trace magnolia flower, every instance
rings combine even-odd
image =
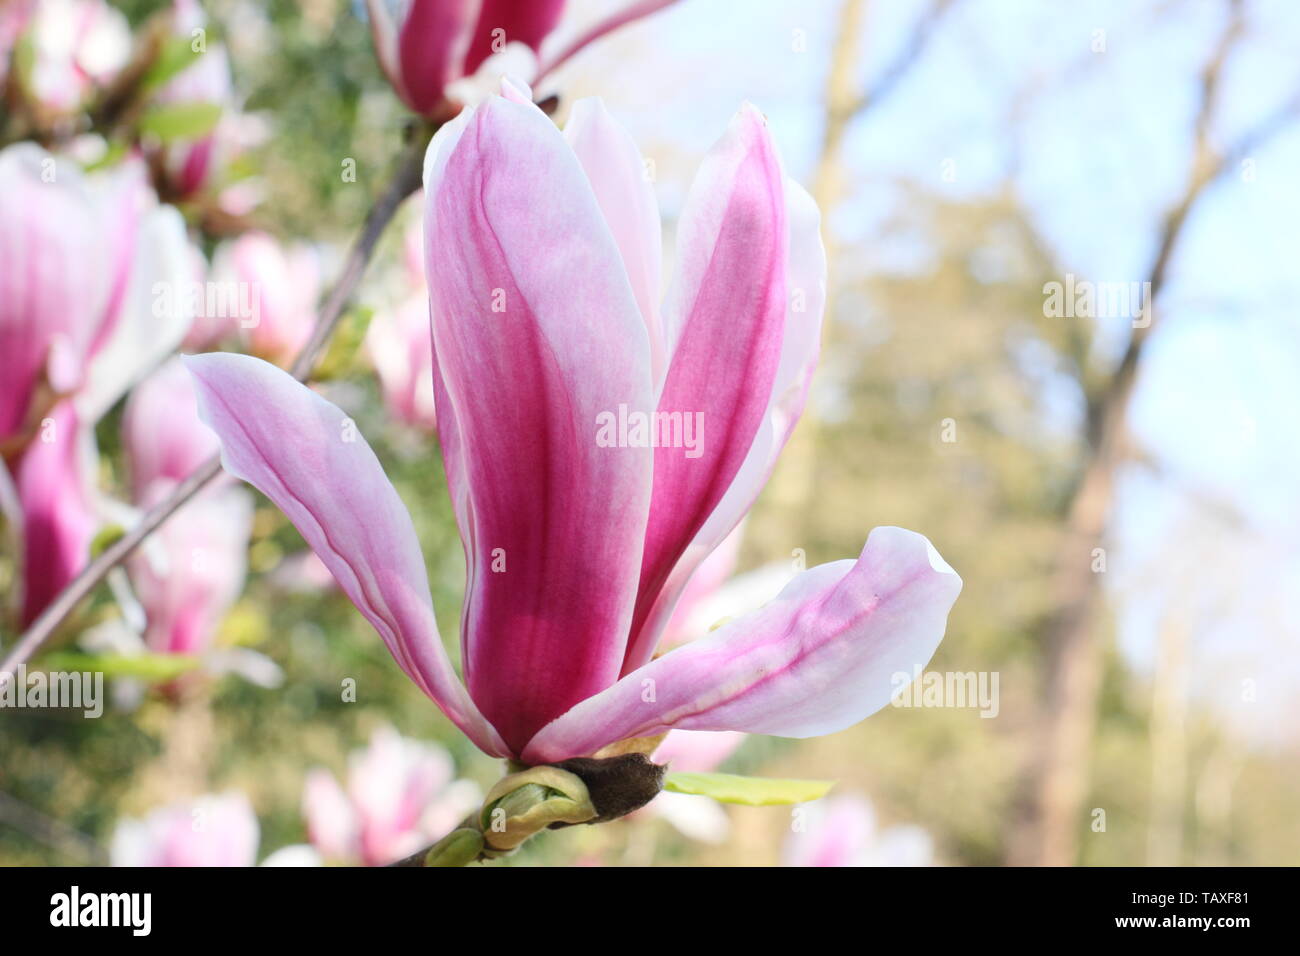
[[[537,80],[588,44],[611,31],[669,5],[674,0],[638,0],[621,4],[617,10],[585,31],[558,55],[546,58],[539,69],[537,58],[543,42],[558,24],[565,8],[562,0],[366,0],[378,62],[401,100],[419,115],[442,117],[454,114],[461,104],[476,105],[475,83],[463,83],[498,55],[502,60],[501,69],[491,69],[493,83],[500,75],[518,75],[527,82]]]
[[[31,56],[25,65],[11,54],[10,69],[17,67],[18,88],[40,110],[62,115],[77,109],[95,89],[109,82],[127,62],[131,51],[131,32],[126,16],[103,0],[40,0],[36,3],[16,0],[0,12],[0,52],[10,53],[6,46],[25,44]]]
[[[315,324],[315,311],[321,285],[319,260],[312,250],[302,245],[287,249],[269,235],[259,232],[249,232],[222,246],[216,253],[209,279],[211,285],[223,291],[226,308],[222,314],[226,328],[237,328],[250,352],[277,364],[288,366],[310,337]]]
[[[87,559],[89,547],[99,523],[91,498],[95,457],[93,441],[88,431],[80,426],[72,401],[59,402],[43,421],[38,436],[26,448],[13,465],[13,477],[22,527],[23,567],[20,620],[23,626],[30,624],[67,583],[79,572]]]
[[[178,358],[167,362],[132,391],[124,410],[122,422],[123,443],[127,455],[132,496],[137,502],[146,497],[151,486],[159,482],[174,483],[182,481],[219,450],[219,443],[211,431],[200,426],[193,382]]]
[[[405,233],[405,265],[398,280],[401,287],[396,305],[377,312],[372,319],[366,337],[366,348],[380,380],[386,407],[393,417],[415,428],[432,431],[436,425],[432,368],[432,345],[429,332],[428,295],[422,261],[422,238],[418,221]]]
[[[209,795],[156,810],[141,820],[125,820],[119,823],[113,836],[110,849],[111,866],[120,867],[246,867],[255,865],[259,834],[258,822],[246,797],[235,792],[218,795]]]
[[[0,258],[6,265],[0,276],[0,441],[9,449],[40,420],[52,397],[71,393],[85,384],[91,359],[108,338],[121,312],[139,228],[140,192],[144,187],[142,170],[132,164],[113,177],[87,180],[70,161],[55,158],[34,144],[22,143],[0,150],[0,190],[6,199],[0,207]]]
[[[784,865],[801,867],[930,866],[933,862],[933,843],[929,834],[920,827],[912,825],[897,826],[877,831],[873,807],[865,797],[855,794],[830,796],[816,803],[799,807],[796,828],[787,839],[783,853]]]
[[[30,622],[83,565],[95,522],[89,500],[87,476],[95,463],[91,427],[134,381],[181,340],[191,316],[183,309],[158,311],[153,300],[155,284],[172,282],[189,253],[182,220],[174,209],[155,205],[139,162],[128,162],[105,176],[84,177],[74,165],[29,143],[0,150],[0,259],[6,266],[0,273],[0,456],[14,477],[22,516],[24,551],[23,622]]]
[[[770,604],[652,661],[660,633],[692,571],[736,526],[758,493],[802,408],[818,348],[825,268],[816,208],[803,190],[785,178],[763,118],[747,106],[704,161],[678,223],[677,276],[667,302],[659,304],[660,226],[654,195],[636,146],[596,100],[578,102],[563,135],[522,91],[509,88],[441,129],[429,147],[425,171],[425,228],[439,441],[468,563],[461,631],[465,684],[456,676],[438,635],[423,558],[410,516],[373,453],[344,412],[273,366],[246,356],[210,353],[185,360],[198,381],[201,413],[221,439],[225,468],[260,488],[292,520],[409,675],[484,752],[536,765],[597,753],[609,745],[678,728],[807,737],[845,729],[889,702],[893,675],[923,666],[935,650],[962,582],[923,536],[897,528],[876,528],[860,555],[800,573]]]
[[[390,414],[400,421],[415,428],[431,431],[436,427],[436,414],[433,390],[432,349],[429,332],[427,295],[416,294],[407,298],[394,309],[376,313],[366,334],[366,348],[380,380],[385,404]]]
[[[218,43],[208,47],[205,40],[202,48],[195,51],[195,61],[167,82],[154,96],[158,103],[172,106],[185,105],[210,105],[222,108],[224,114],[217,124],[225,123],[225,112],[233,103],[234,95],[229,61],[225,48]],[[164,149],[163,160],[171,193],[181,199],[189,198],[200,191],[210,180],[218,160],[221,130],[221,125],[197,139],[172,142]],[[177,37],[189,40],[205,28],[206,18],[200,5],[194,0],[174,0],[173,32]]]
[[[376,729],[368,748],[350,755],[346,790],[327,769],[317,768],[309,773],[303,797],[303,809],[311,842],[326,861],[378,867],[403,858],[451,830],[469,812],[476,807],[482,795],[471,781],[454,779],[452,760],[444,748],[403,738],[389,726]]]
[[[242,590],[246,569],[246,555],[252,522],[252,501],[241,488],[217,487],[204,491],[183,506],[127,563],[132,583],[146,618],[144,644],[155,653],[200,654],[207,650],[221,620]],[[144,510],[158,503],[216,451],[216,436],[199,424],[192,380],[175,358],[131,392],[123,420],[123,436],[136,504]]]

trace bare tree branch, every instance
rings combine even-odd
[[[1123,357],[1097,394],[1089,397],[1087,456],[1068,504],[1064,539],[1057,557],[1052,614],[1044,626],[1046,710],[1025,779],[1009,848],[1011,863],[1065,866],[1076,861],[1080,809],[1087,790],[1088,766],[1100,682],[1102,644],[1094,626],[1099,595],[1098,575],[1093,571],[1093,554],[1102,542],[1113,503],[1115,472],[1127,453],[1126,419],[1145,347],[1157,323],[1159,302],[1173,257],[1194,207],[1225,171],[1300,114],[1300,93],[1231,148],[1216,152],[1209,133],[1217,112],[1220,80],[1225,63],[1244,35],[1245,21],[1241,3],[1233,0],[1231,19],[1200,75],[1201,98],[1195,125],[1193,158],[1186,190],[1164,216],[1155,255],[1149,269],[1149,321],[1134,328]]]

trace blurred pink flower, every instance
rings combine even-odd
[[[877,830],[874,809],[865,797],[855,794],[835,795],[796,809],[795,829],[787,839],[783,853],[784,865],[798,867],[933,866],[933,843],[928,833],[918,826],[906,825]]]
[[[287,367],[310,337],[315,324],[316,306],[321,286],[320,264],[314,251],[302,245],[287,249],[266,233],[249,232],[222,246],[215,255],[210,281],[237,289],[240,302],[252,302],[252,314],[230,317],[238,327],[247,347],[253,354],[279,365]]]
[[[714,614],[710,621],[700,621],[700,612],[703,607],[715,607],[717,595],[724,584],[734,573],[738,561],[744,526],[743,520],[699,566],[687,583],[676,606],[665,627],[661,642],[662,648],[671,648],[703,635],[726,616],[748,612],[755,608],[748,607],[724,614]]]
[[[141,820],[125,820],[119,823],[112,839],[110,854],[111,865],[118,867],[247,867],[255,865],[259,834],[258,822],[248,801],[242,794],[232,792],[219,795],[209,795],[156,810]]]
[[[408,298],[393,310],[377,313],[372,320],[366,338],[366,348],[379,377],[386,407],[393,417],[415,428],[430,431],[436,428],[436,414],[433,390],[433,357],[429,329],[427,295],[416,295]]]
[[[201,49],[191,47],[196,57],[195,61],[167,82],[155,95],[156,102],[170,106],[189,105],[214,105],[222,108],[223,114],[214,130],[196,139],[175,141],[160,147],[170,187],[169,194],[181,199],[189,198],[210,184],[221,153],[220,137],[223,126],[228,127],[226,114],[234,107],[234,93],[229,61],[225,48],[216,42],[209,47],[205,40]],[[177,38],[190,39],[200,30],[205,30],[206,17],[200,4],[193,0],[173,0],[173,33]]]
[[[226,468],[261,489],[289,516],[412,678],[483,751],[537,765],[595,753],[612,743],[674,729],[736,731],[803,737],[839,731],[878,710],[891,699],[893,674],[925,665],[940,641],[962,582],[923,536],[897,528],[875,528],[859,557],[804,571],[765,607],[653,660],[661,633],[691,575],[736,526],[763,486],[803,406],[818,349],[825,271],[817,209],[805,192],[785,177],[764,119],[747,105],[705,160],[679,219],[675,291],[660,305],[660,224],[653,189],[636,145],[596,100],[578,101],[564,133],[509,83],[505,93],[463,113],[437,133],[426,157],[424,242],[429,283],[439,441],[469,568],[461,638],[466,682],[461,684],[439,640],[423,557],[411,518],[375,456],[343,412],[268,363],[228,353],[189,357],[205,419],[221,437]]]
[[[69,394],[85,384],[92,356],[107,342],[122,311],[135,250],[145,186],[142,168],[131,163],[110,176],[87,179],[71,161],[52,156],[35,144],[21,143],[0,150],[0,192],[6,199],[0,206],[0,260],[6,264],[0,275],[0,447],[9,448],[40,416],[41,394]]]
[[[20,455],[14,468],[14,482],[22,517],[23,563],[21,625],[29,625],[58,593],[84,567],[92,538],[99,523],[91,504],[94,464],[93,439],[80,424],[72,401],[60,401],[42,422],[38,435]]]
[[[93,424],[139,376],[178,343],[190,318],[184,310],[160,312],[152,300],[154,284],[173,280],[176,261],[188,252],[182,220],[174,209],[157,206],[139,163],[131,160],[107,174],[84,177],[73,162],[52,156],[33,144],[23,143],[0,150],[0,260],[6,265],[0,273],[0,457],[13,476],[22,513],[24,551],[23,622],[28,624],[87,561],[86,549],[96,525],[89,492],[94,465]]]
[[[133,390],[126,404],[122,422],[123,442],[129,467],[133,499],[141,501],[152,484],[158,481],[180,482],[220,449],[219,439],[199,421],[193,381],[178,358],[168,361]]]
[[[6,55],[10,70],[18,68],[16,88],[40,110],[58,115],[75,111],[94,90],[110,81],[127,62],[131,52],[131,32],[126,16],[103,0],[44,0],[34,3],[17,0],[0,7],[0,52]],[[19,67],[10,54],[15,44],[25,44],[30,51],[30,62],[25,69]]]
[[[387,409],[394,418],[418,429],[431,431],[437,426],[433,390],[433,359],[429,323],[428,290],[424,279],[421,245],[421,225],[417,219],[405,234],[403,267],[396,281],[398,305],[378,310],[371,320],[366,339],[366,350],[378,375]]]
[[[208,649],[220,621],[242,591],[252,520],[252,502],[244,489],[218,486],[205,490],[188,502],[127,561],[132,583],[146,617],[145,644],[155,653],[200,654]],[[172,359],[132,392],[123,419],[123,437],[136,505],[145,510],[168,496],[177,484],[220,448],[216,438],[198,419],[193,382],[178,359]]]
[[[329,771],[319,767],[308,774],[302,803],[311,842],[327,861],[380,867],[402,858],[450,831],[477,805],[482,795],[471,781],[453,779],[454,769],[450,756],[440,747],[407,739],[386,725],[375,730],[368,748],[350,756],[346,791]]]
[[[444,119],[454,114],[463,101],[449,87],[462,79],[472,77],[493,55],[516,49],[523,51],[528,62],[521,79],[529,83],[540,76],[536,63],[544,41],[559,23],[566,3],[562,0],[366,0],[378,63],[400,98],[416,113]],[[619,3],[613,12],[586,31],[560,55],[547,61],[550,70],[595,39],[671,4],[675,0],[638,0]]]
[[[714,772],[744,741],[747,734],[725,731],[717,732],[672,730],[654,752],[653,759],[658,763],[667,764],[670,773],[690,772],[695,773]],[[730,832],[730,819],[724,807],[714,800],[694,795],[662,792],[642,812],[651,812],[666,820],[682,834],[692,839],[715,845],[724,843]]]
[[[220,622],[242,591],[246,570],[246,554],[252,522],[252,501],[239,488],[218,488],[199,495],[182,507],[153,537],[151,546],[139,550],[127,561],[132,584],[146,616],[145,645],[155,653],[199,655],[209,649]],[[170,482],[158,482],[139,503],[142,508],[152,507],[175,490]]]

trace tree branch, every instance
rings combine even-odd
[[[1187,188],[1163,218],[1155,255],[1147,273],[1149,322],[1134,327],[1125,353],[1097,395],[1089,397],[1085,458],[1067,506],[1063,541],[1056,560],[1053,611],[1044,625],[1046,707],[1019,800],[1021,805],[1010,844],[1010,862],[1017,864],[1066,865],[1075,862],[1080,808],[1087,789],[1088,761],[1101,676],[1101,644],[1093,629],[1100,587],[1091,556],[1103,539],[1114,497],[1114,474],[1127,454],[1127,413],[1146,345],[1157,322],[1156,304],[1163,290],[1172,258],[1194,207],[1226,170],[1300,113],[1300,93],[1231,148],[1216,152],[1210,141],[1210,128],[1217,111],[1218,89],[1223,66],[1245,32],[1243,5],[1233,0],[1230,21],[1200,75],[1201,97],[1195,124],[1193,154]]]

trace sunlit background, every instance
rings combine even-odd
[[[1300,7],[1285,0],[1045,3],[1028,0],[686,0],[585,50],[535,91],[560,95],[559,121],[575,97],[600,95],[650,159],[670,254],[674,222],[698,162],[744,100],[765,112],[789,173],[819,201],[830,260],[827,324],[810,406],[740,538],[734,582],[706,606],[721,615],[771,597],[797,568],[857,555],[870,528],[895,524],[925,533],[966,581],[931,671],[996,677],[993,706],[891,707],[846,732],[809,741],[747,738],[719,766],[737,773],[835,780],[840,802],[807,818],[784,807],[649,810],[622,822],[543,835],[509,864],[773,864],[797,862],[809,826],[828,828],[864,862],[1120,864],[1296,864],[1300,837],[1300,463],[1300,269]],[[348,599],[303,572],[301,538],[279,511],[259,496],[245,592],[221,625],[220,643],[257,649],[284,671],[278,689],[227,677],[181,699],[155,691],[94,721],[61,710],[0,712],[0,862],[54,864],[99,861],[117,822],[187,796],[238,789],[248,795],[261,822],[260,856],[307,839],[301,808],[306,773],[319,765],[343,775],[348,755],[383,725],[450,749],[459,775],[487,789],[501,769],[467,743],[402,673]],[[328,278],[401,145],[406,116],[375,64],[362,2],[208,0],[211,27],[229,47],[237,92],[266,137],[243,161],[261,199],[249,220],[284,240],[313,243]],[[393,307],[411,206],[391,231],[326,361],[325,393],[357,421],[416,518],[443,635],[456,635],[465,568],[434,437],[389,416],[361,340],[371,316]],[[1052,308],[1051,285],[1141,288],[1148,310],[1108,315]],[[98,426],[101,485],[122,489],[119,409]],[[59,637],[65,651],[89,628],[119,614],[112,592],[102,587]],[[561,30],[575,33],[608,4],[574,1]],[[160,4],[118,3],[135,25]],[[355,158],[357,182],[340,182],[340,163]]]

